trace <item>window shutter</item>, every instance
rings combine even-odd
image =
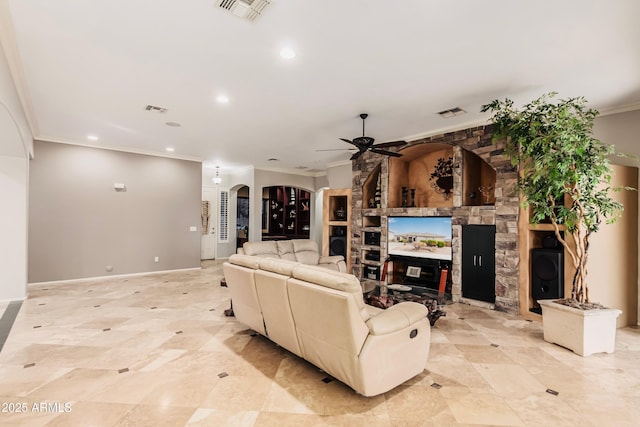
[[[228,201],[229,195],[228,191],[220,191],[220,200],[219,207],[220,211],[219,218],[219,241],[223,242],[227,242],[229,234],[228,221]]]

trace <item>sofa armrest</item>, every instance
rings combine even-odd
[[[427,307],[421,304],[414,302],[403,302],[393,306],[369,319],[366,323],[372,335],[383,335],[393,333],[408,327],[426,317],[428,313]]]
[[[318,263],[319,266],[324,266],[329,267],[340,272],[346,272],[346,264],[342,255],[336,255],[332,256],[320,256]]]
[[[236,254],[239,254],[244,255],[245,253],[242,247],[240,247],[236,249]]]

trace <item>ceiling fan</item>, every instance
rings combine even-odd
[[[365,112],[359,115],[363,122],[363,136],[354,138],[352,141],[344,138],[338,138],[341,140],[355,146],[357,148],[350,148],[344,150],[359,150],[351,156],[350,160],[354,160],[361,156],[364,152],[368,151],[389,156],[397,157],[401,157],[402,154],[382,149],[406,145],[407,141],[396,141],[374,144],[374,138],[365,136],[365,121],[368,116]],[[320,151],[329,151],[327,150],[317,150]]]

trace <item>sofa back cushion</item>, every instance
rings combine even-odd
[[[292,276],[301,280],[307,281],[321,286],[345,292],[349,294],[359,311],[363,321],[368,321],[370,317],[370,312],[365,305],[362,293],[362,288],[358,279],[351,274],[339,272],[321,267],[313,266],[300,265],[293,270]]]
[[[304,264],[311,265],[317,265],[320,257],[318,245],[315,241],[308,239],[297,239],[295,240],[291,240],[294,249],[296,261]]]
[[[287,286],[287,281],[290,277],[292,270],[300,264],[292,261],[263,258],[260,262],[261,269],[256,271],[255,277],[257,294],[265,324],[266,335],[273,341],[296,355],[301,356],[300,348],[293,319],[289,305],[289,298]]]
[[[255,274],[259,266],[258,259],[243,255],[234,254],[223,265],[223,270],[227,283],[232,301],[234,313],[237,320],[251,328],[262,335],[266,335],[264,327],[264,323],[256,290],[255,281]]]
[[[292,277],[288,282],[288,289],[291,311],[296,328],[297,335],[303,357],[309,361],[347,384],[355,384],[359,375],[358,366],[358,355],[370,331],[361,317],[360,311],[351,293],[312,283]]]
[[[294,261],[278,259],[270,258],[260,258],[259,263],[260,269],[271,272],[291,277],[294,269],[300,265],[300,263]]]
[[[276,242],[278,254],[280,259],[283,259],[293,261],[297,261],[296,256],[294,252],[294,246],[292,240],[282,240]]]
[[[277,247],[276,241],[262,241],[258,242],[244,242],[243,247],[244,254],[251,256],[264,257],[279,258],[279,255]]]

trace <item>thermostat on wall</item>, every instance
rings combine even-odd
[[[124,190],[125,188],[125,184],[121,183],[115,183],[114,185],[114,189],[119,190]]]

